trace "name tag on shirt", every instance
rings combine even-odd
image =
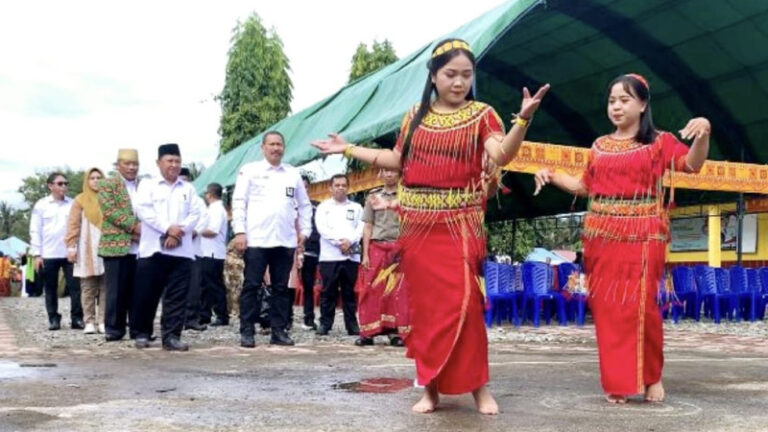
[[[355,212],[353,209],[349,209],[346,213],[346,219],[351,221],[355,219]]]
[[[286,191],[285,193],[287,197],[293,198],[295,193],[295,188],[293,187],[286,187]]]

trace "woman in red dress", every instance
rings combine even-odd
[[[652,121],[648,81],[638,74],[621,75],[610,84],[607,113],[615,128],[614,133],[596,139],[591,149],[587,167],[581,179],[547,169],[540,170],[535,177],[537,195],[542,186],[551,183],[563,190],[576,195],[589,197],[588,212],[584,221],[583,239],[585,269],[588,275],[589,303],[594,318],[600,363],[601,381],[608,403],[625,403],[628,395],[643,393],[646,401],[659,402],[665,397],[662,383],[663,347],[662,321],[655,299],[665,263],[666,245],[669,240],[669,224],[661,181],[665,170],[698,172],[705,161],[709,146],[710,124],[706,118],[694,118],[679,132],[682,139],[694,139],[690,150],[670,133],[656,130]]]
[[[425,413],[433,411],[439,402],[439,394],[473,393],[478,411],[487,414],[498,414],[498,406],[485,385],[488,380],[487,338],[483,318],[484,299],[480,287],[481,264],[486,252],[483,225],[486,197],[483,169],[494,164],[502,166],[509,162],[517,152],[525,134],[527,124],[549,87],[545,85],[533,96],[524,88],[520,112],[506,136],[503,124],[491,106],[474,100],[472,91],[475,71],[475,59],[467,42],[450,38],[437,44],[428,63],[429,71],[421,102],[404,116],[399,137],[393,150],[368,149],[349,144],[337,135],[312,144],[324,153],[341,153],[378,167],[402,170],[403,176],[398,194],[401,223],[399,243],[402,253],[400,262],[405,286],[408,291],[411,330],[406,339],[407,355],[415,360],[418,383],[425,386],[424,397],[412,408],[416,412]]]

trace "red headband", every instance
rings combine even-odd
[[[641,83],[648,91],[649,89],[649,85],[646,79],[642,76],[638,74],[634,73],[629,73],[631,74],[626,74],[626,76],[631,77],[635,79]]]

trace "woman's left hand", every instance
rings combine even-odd
[[[681,138],[685,140],[692,139],[697,139],[710,136],[711,130],[711,125],[708,119],[701,117],[691,119],[683,129],[679,131]]]
[[[532,97],[527,87],[523,87],[523,98],[518,115],[524,119],[529,120],[538,108],[541,101],[550,88],[550,84],[545,84],[539,88],[537,92]]]

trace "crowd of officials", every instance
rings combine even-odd
[[[397,218],[392,210],[374,210],[370,203],[364,207],[347,198],[348,178],[342,174],[331,177],[331,198],[319,203],[310,200],[307,191],[310,179],[301,176],[299,170],[281,161],[286,146],[282,134],[273,131],[264,134],[262,142],[263,160],[241,166],[231,198],[231,214],[222,202],[223,188],[219,183],[208,184],[201,199],[183,169],[179,145],[165,144],[158,147],[157,164],[158,174],[139,179],[138,151],[130,149],[119,149],[113,176],[107,177],[96,167],[85,172],[82,192],[73,199],[67,196],[69,181],[63,173],[52,173],[47,180],[50,194],[34,204],[30,220],[30,259],[42,276],[49,330],[60,330],[63,321],[58,311],[58,277],[62,272],[71,303],[69,325],[88,334],[103,333],[107,342],[131,338],[138,349],[149,347],[154,339],[154,322],[161,302],[160,336],[164,350],[185,351],[189,346],[181,340],[183,330],[204,331],[208,326],[230,326],[230,315],[239,316],[240,345],[248,348],[256,346],[256,325],[269,329],[271,345],[294,345],[291,335],[296,288],[303,287],[303,330],[326,336],[332,330],[337,302],[340,294],[346,333],[359,336],[355,345],[370,345],[377,334],[388,335],[392,345],[402,346],[401,334],[407,330],[407,300],[391,288],[395,279],[377,278],[378,273],[395,263],[394,254],[383,257],[379,246],[394,245],[398,230]],[[383,172],[384,187],[371,193],[385,197],[395,197],[398,172]],[[315,320],[314,286],[318,272],[322,281],[319,324]],[[358,291],[360,295],[360,323],[358,319]]]

